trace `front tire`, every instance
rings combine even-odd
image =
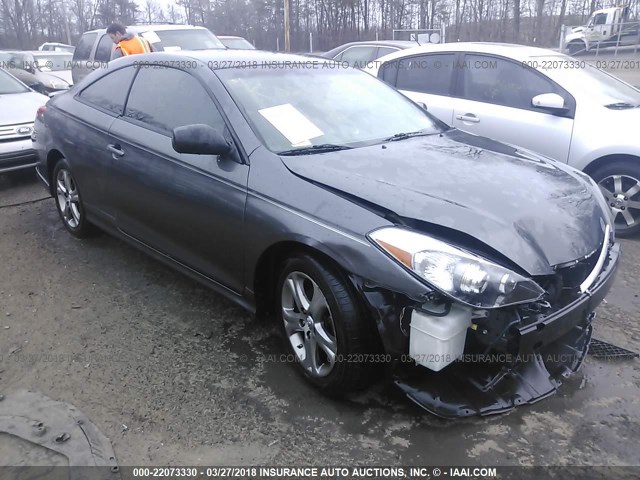
[[[573,41],[568,44],[568,48],[570,56],[576,56],[583,53],[587,52],[586,46],[583,42],[579,41]]]
[[[640,233],[640,161],[633,162],[618,160],[610,162],[599,167],[590,174],[598,184],[614,216],[615,230],[617,237],[630,237]]]
[[[364,388],[370,382],[371,362],[367,362],[366,354],[369,350],[371,334],[356,295],[336,270],[307,255],[299,255],[286,261],[281,272],[278,283],[278,314],[285,343],[292,352],[297,368],[308,381],[328,394],[337,395]]]
[[[94,231],[94,227],[88,222],[82,201],[78,184],[76,182],[70,167],[66,159],[62,158],[56,164],[53,172],[54,192],[54,196],[58,212],[65,228],[74,236],[78,238],[85,238],[91,235]]]

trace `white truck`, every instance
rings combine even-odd
[[[573,55],[595,49],[617,46],[636,45],[640,42],[639,22],[629,22],[629,7],[621,6],[608,8],[594,11],[586,25],[574,28],[564,37],[564,47]]]

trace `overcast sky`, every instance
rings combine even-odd
[[[176,2],[173,0],[154,0],[165,12],[171,4],[176,5]],[[136,2],[139,6],[141,11],[143,11],[146,7],[146,1],[144,0],[135,0]]]

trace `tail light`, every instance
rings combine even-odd
[[[46,105],[43,105],[37,109],[36,116],[37,118],[41,118],[44,114],[46,110]]]

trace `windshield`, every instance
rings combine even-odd
[[[355,147],[379,142],[398,134],[421,131],[434,134],[440,130],[425,111],[397,91],[370,75],[355,69],[336,68],[335,64],[315,61],[300,61],[301,68],[288,68],[282,64],[265,64],[252,68],[215,70],[218,75],[266,147],[275,152],[289,151],[293,148],[307,148],[314,145],[342,145]]]
[[[155,50],[160,51],[198,50],[215,49],[225,49],[225,46],[208,29],[182,29],[178,30],[158,30],[143,34],[144,37],[151,41]],[[155,34],[159,38],[160,43],[154,42],[147,36]]]
[[[226,46],[231,49],[256,49],[253,45],[244,38],[225,38],[221,39],[222,43]]]
[[[626,104],[635,107],[640,105],[640,91],[624,83],[613,76],[583,61],[579,61],[570,57],[557,55],[559,56],[534,57],[534,61],[538,66],[543,65],[539,70],[571,92],[581,90],[593,100],[604,106],[620,104]]]
[[[30,91],[28,88],[12,76],[0,68],[0,95],[9,94],[22,93]]]
[[[28,66],[31,62],[28,56],[22,53],[16,52],[0,52],[0,67],[5,68],[26,70]]]
[[[73,54],[58,54],[54,55],[43,53],[44,54],[34,53],[33,55],[39,70],[44,72],[70,70]]]

